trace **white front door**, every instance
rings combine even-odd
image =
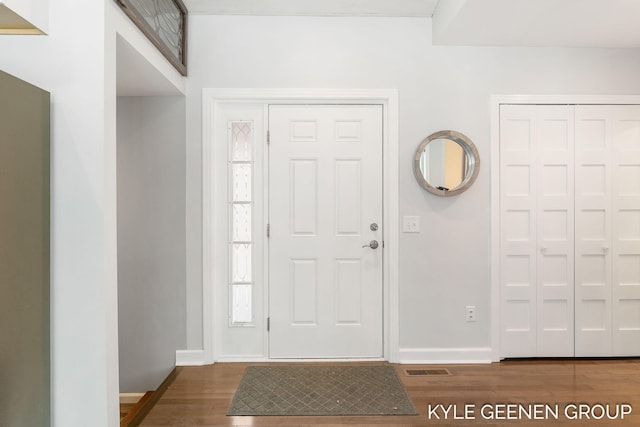
[[[280,106],[269,107],[269,273],[270,358],[378,358],[383,356],[383,294],[382,271],[383,260],[382,135],[382,105],[312,106]]]

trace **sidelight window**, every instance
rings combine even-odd
[[[253,266],[252,262],[254,246],[252,217],[254,209],[253,178],[254,172],[254,138],[253,123],[245,121],[235,121],[229,123],[228,129],[229,139],[229,180],[230,186],[228,196],[230,225],[229,229],[230,277],[230,322],[232,326],[243,326],[253,324]]]

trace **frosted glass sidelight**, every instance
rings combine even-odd
[[[251,201],[252,195],[252,164],[232,164],[232,202],[247,202]]]
[[[252,245],[250,244],[240,243],[242,244],[232,244],[232,283],[247,283],[252,281]]]
[[[229,150],[230,191],[229,195],[231,240],[230,249],[230,265],[231,291],[229,295],[230,301],[230,314],[231,324],[244,324],[252,322],[253,315],[252,310],[252,224],[253,206],[252,201],[253,145],[253,123],[246,121],[231,122],[228,128],[230,145]]]
[[[231,152],[231,160],[234,162],[247,162],[252,160],[253,138],[252,123],[248,122],[233,122],[231,125],[231,143],[232,147]]]
[[[250,242],[252,237],[252,208],[251,204],[233,204],[232,209],[232,215],[233,229],[232,240],[235,242]]]
[[[246,285],[232,285],[232,296],[231,319],[233,324],[244,323],[248,323],[252,322],[252,285]]]

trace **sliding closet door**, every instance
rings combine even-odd
[[[576,111],[576,347],[576,356],[623,356],[640,355],[640,106],[577,106]]]
[[[574,239],[573,184],[573,106],[502,105],[500,113],[500,141],[501,186],[500,190],[501,240],[501,323],[502,357],[573,357],[574,345],[573,245]]]

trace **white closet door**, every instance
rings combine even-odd
[[[576,246],[576,356],[632,356],[640,354],[640,106],[581,106],[576,108],[576,216],[577,233]]]
[[[611,197],[612,175],[612,121],[611,108],[607,106],[577,106],[576,111],[576,147],[575,151],[576,185],[576,302],[576,357],[612,356],[612,268],[610,248],[612,243],[612,201]]]
[[[640,354],[640,106],[581,106],[576,109],[576,268],[576,356],[632,356]]]
[[[535,121],[536,107],[503,105],[500,109],[500,169],[501,265],[501,357],[531,357],[537,354],[536,335],[536,311],[535,307],[536,295],[536,240],[535,225],[537,221],[536,202],[536,184],[534,167],[536,131]]]
[[[501,106],[501,190],[501,259],[502,357],[562,356],[599,357],[640,355],[640,106],[514,106]]]
[[[611,106],[612,168],[612,244],[609,249],[612,264],[613,340],[613,356],[640,356],[640,106]]]
[[[572,167],[573,145],[573,107],[564,106],[503,105],[501,109],[500,137],[501,175],[501,298],[502,314],[501,357],[530,357],[535,356],[558,357],[573,355],[573,239],[573,171]]]
[[[574,166],[573,158],[574,140],[573,106],[538,106],[537,115],[538,137],[536,141],[537,152],[536,167],[538,185],[537,202],[537,246],[538,252],[536,268],[537,272],[537,357],[569,357],[574,355]]]

